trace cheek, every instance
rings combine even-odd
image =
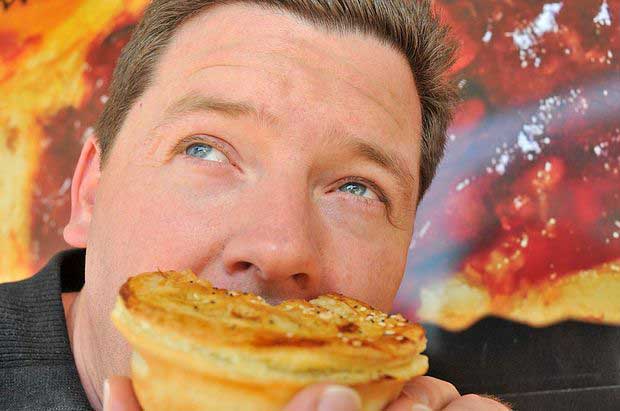
[[[231,220],[224,215],[229,208],[221,206],[222,199],[201,195],[174,184],[168,184],[165,179],[146,178],[142,181],[125,182],[103,185],[98,202],[106,206],[96,208],[88,243],[89,253],[98,259],[98,265],[108,268],[117,277],[124,279],[130,275],[145,271],[190,268],[195,269],[203,260],[211,258],[225,232],[223,223]]]
[[[406,263],[407,242],[403,243],[404,238],[395,238],[391,236],[384,238],[377,236],[370,240],[364,240],[356,239],[353,246],[351,241],[338,241],[334,244],[342,244],[334,249],[332,255],[336,256],[338,262],[331,265],[337,268],[330,269],[326,272],[334,272],[335,276],[330,280],[334,289],[341,294],[348,295],[369,303],[377,308],[388,311],[391,307],[402,278]]]

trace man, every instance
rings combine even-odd
[[[63,233],[67,243],[85,249],[84,284],[80,291],[61,295],[75,368],[64,361],[60,372],[51,361],[44,370],[34,359],[43,336],[32,331],[31,345],[6,342],[13,365],[0,380],[8,394],[0,404],[15,409],[77,409],[138,410],[128,379],[112,376],[129,374],[129,347],[108,320],[117,290],[128,276],[145,271],[189,268],[216,286],[259,293],[272,302],[339,292],[389,311],[403,274],[417,204],[430,183],[443,149],[446,128],[456,99],[453,85],[444,77],[453,59],[453,46],[426,1],[297,0],[243,1],[156,0],[151,4],[118,63],[106,108],[96,127],[96,134],[85,142],[73,179],[71,218]],[[451,384],[428,377],[414,379],[388,410],[498,410],[507,408],[488,398],[472,395],[462,397]],[[289,411],[359,410],[359,399],[352,389],[322,383],[300,392],[285,409]],[[79,256],[73,252],[60,255],[42,273],[57,279],[80,267]],[[73,380],[70,393],[59,395],[76,374],[88,400],[83,402]],[[58,380],[42,394],[47,402],[28,392],[50,383],[53,374]],[[46,345],[62,351],[64,340],[51,333]],[[14,321],[16,332],[30,332],[28,322]],[[19,302],[14,303],[38,308],[46,302]],[[12,284],[11,291],[22,292],[28,286]],[[21,360],[17,352],[27,352],[28,360]],[[32,404],[20,399],[31,396]]]

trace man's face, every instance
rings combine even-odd
[[[418,185],[420,142],[420,107],[412,75],[404,57],[378,40],[357,34],[343,35],[326,33],[291,16],[251,6],[235,5],[215,8],[192,19],[178,31],[157,65],[153,83],[131,109],[99,179],[87,236],[86,283],[80,298],[97,330],[93,342],[101,346],[118,345],[119,336],[110,324],[109,314],[119,287],[129,276],[146,271],[189,268],[218,287],[255,292],[274,302],[290,298],[308,298],[335,291],[365,301],[381,309],[389,310],[403,274],[414,221]]]

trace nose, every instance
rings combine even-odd
[[[301,298],[308,297],[318,288],[321,276],[320,271],[319,234],[313,216],[312,205],[303,194],[297,195],[279,195],[272,190],[268,194],[255,196],[246,202],[246,211],[239,213],[237,229],[225,246],[222,252],[223,263],[227,274],[233,276],[247,276],[243,282],[257,283],[258,287],[275,299],[296,297]]]

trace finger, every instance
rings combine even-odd
[[[510,411],[510,408],[492,399],[483,396],[472,394],[468,394],[455,400],[442,409],[442,411]]]
[[[492,400],[500,403],[510,410],[512,410],[512,404],[500,398],[493,395],[487,394],[478,394],[481,396]]]
[[[452,384],[432,377],[422,376],[413,379],[407,383],[403,389],[403,395],[409,397],[417,408],[413,408],[421,411],[425,409],[430,410],[440,410],[455,399],[461,397],[458,391]]]
[[[128,377],[118,376],[114,376],[104,381],[104,392],[103,411],[141,411],[141,408],[133,390],[131,381]]]
[[[357,392],[349,387],[337,385],[323,384],[317,384],[301,390],[287,405],[283,411],[361,411],[361,400]]]
[[[385,410],[386,411],[417,411],[413,407],[415,402],[410,398],[405,395],[402,395],[389,405]]]

